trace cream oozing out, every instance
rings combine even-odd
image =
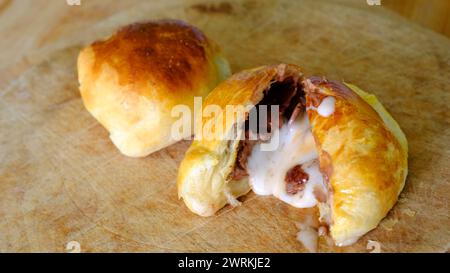
[[[255,145],[250,156],[248,158],[248,164],[249,182],[254,192],[259,195],[272,195],[289,204],[295,207],[301,208],[312,207],[316,205],[318,201],[315,195],[315,191],[319,190],[325,193],[326,189],[325,183],[322,174],[319,169],[319,165],[318,154],[307,115],[299,115],[293,123],[285,123],[279,130],[279,142],[278,149],[271,151],[264,151],[260,148],[261,143]],[[305,184],[304,189],[294,194],[287,192],[285,177],[288,171],[296,165],[301,165],[304,172],[308,174],[309,178]]]
[[[335,107],[335,98],[333,97],[327,97],[323,99],[323,100],[320,104],[317,109],[318,114],[324,117],[328,117],[334,113]]]
[[[318,114],[323,117],[328,117],[332,115],[334,113],[335,109],[335,98],[330,96],[324,98],[318,107],[311,106],[307,109],[311,109],[317,111]]]
[[[247,171],[249,175],[249,183],[254,192],[259,195],[272,195],[281,200],[297,208],[306,208],[318,205],[321,212],[326,208],[329,209],[328,205],[324,205],[323,200],[318,199],[317,193],[327,194],[327,188],[326,183],[319,167],[319,157],[315,142],[307,114],[305,112],[295,118],[295,120],[283,124],[281,128],[277,129],[279,144],[277,149],[272,151],[267,151],[261,148],[261,143],[256,144],[247,160]],[[317,251],[318,239],[319,235],[317,229],[308,221],[299,225],[300,230],[297,235],[297,239],[305,246],[308,251],[313,252]],[[287,185],[286,176],[291,169],[297,165],[301,166],[302,171],[308,175],[308,180],[298,192],[289,192]],[[316,111],[319,115],[326,118],[334,114],[336,101],[334,97],[329,96],[324,98],[317,107],[311,106],[308,110]],[[327,232],[322,230],[320,237]]]

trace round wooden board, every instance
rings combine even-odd
[[[197,26],[220,44],[234,71],[266,64],[285,62],[299,64],[307,75],[322,75],[353,83],[377,95],[401,126],[409,139],[410,165],[406,186],[397,204],[380,226],[349,247],[337,248],[320,239],[319,252],[367,252],[367,240],[379,241],[384,252],[448,251],[450,244],[449,194],[450,168],[450,108],[450,40],[412,24],[378,7],[367,6],[364,1],[269,1],[229,1],[212,4],[208,1],[145,1],[123,10],[80,32],[54,35],[51,45],[33,53],[35,63],[0,91],[0,252],[21,251],[64,252],[69,241],[79,241],[82,251],[121,251],[170,252],[177,251],[304,252],[305,248],[296,240],[297,224],[314,211],[293,208],[271,197],[245,196],[240,207],[226,207],[215,217],[201,218],[191,213],[177,197],[175,181],[178,166],[189,143],[181,142],[141,159],[128,158],[120,154],[112,144],[106,131],[84,109],[78,92],[75,61],[82,44],[103,37],[122,25],[136,21],[161,18],[176,18],[185,20]]]

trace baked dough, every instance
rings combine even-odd
[[[325,97],[335,97],[335,110],[332,116],[326,117],[321,116],[318,112],[311,109],[307,112],[320,154],[321,169],[328,178],[330,192],[328,201],[331,209],[330,233],[336,244],[342,246],[352,244],[361,236],[376,227],[394,205],[404,186],[407,173],[407,160],[408,150],[406,138],[399,126],[374,95],[370,95],[353,85],[333,82],[318,78],[311,78],[305,86],[307,106],[317,107],[319,102]],[[322,215],[327,214],[323,210]]]
[[[183,199],[190,210],[201,216],[211,216],[228,203],[234,205],[238,203],[237,198],[249,192],[252,188],[258,192],[264,192],[264,187],[260,188],[255,181],[254,170],[248,171],[251,177],[235,175],[236,168],[242,165],[241,159],[242,141],[238,138],[232,141],[226,136],[237,129],[239,135],[245,132],[244,126],[251,106],[260,104],[269,94],[286,92],[281,88],[273,86],[289,82],[287,86],[296,96],[307,115],[297,119],[310,124],[322,176],[318,184],[323,180],[325,191],[325,197],[316,195],[317,202],[311,202],[311,197],[304,193],[295,200],[276,191],[270,193],[285,201],[300,208],[318,204],[321,215],[321,221],[329,225],[331,236],[337,245],[342,246],[352,244],[361,236],[377,226],[395,203],[404,185],[407,173],[407,141],[399,126],[374,96],[369,94],[350,84],[343,84],[316,77],[305,79],[298,66],[281,64],[242,71],[234,75],[214,89],[205,100],[204,107],[214,104],[220,106],[221,111],[215,117],[203,117],[198,127],[213,131],[215,127],[207,126],[208,122],[232,119],[224,123],[223,137],[218,139],[195,139],[180,166],[177,184],[179,197]],[[243,110],[244,115],[226,116],[225,105],[251,105]],[[292,147],[290,154],[302,153]],[[274,165],[282,165],[281,161]],[[315,172],[309,172],[310,177]]]
[[[96,42],[81,51],[78,58],[78,74],[82,99],[87,110],[109,131],[111,140],[124,155],[135,157],[145,156],[177,141],[171,134],[171,127],[178,117],[172,117],[171,110],[174,105],[186,105],[193,109],[194,96],[204,97],[220,82],[230,75],[229,65],[217,45],[196,28],[178,20],[161,20],[134,24],[123,27],[116,34],[105,40]],[[186,131],[182,137],[188,137],[193,133]]]
[[[205,138],[199,139],[200,132],[196,132],[196,137],[188,150],[179,168],[177,183],[179,197],[183,199],[188,208],[195,213],[202,216],[211,216],[228,203],[236,205],[236,198],[249,192],[251,188],[247,178],[239,180],[231,180],[230,176],[236,163],[240,139],[231,140],[227,136],[211,139]],[[293,78],[297,81],[302,75],[298,67],[294,65],[275,65],[247,70],[235,74],[215,88],[205,99],[203,109],[210,105],[219,105],[220,112],[215,116],[202,118],[200,125],[196,128],[204,128],[207,124],[216,120],[223,120],[224,124],[223,134],[232,134],[234,127],[240,129],[245,121],[248,111],[233,116],[231,121],[226,122],[226,105],[255,105],[263,99],[265,90],[275,81],[281,82],[287,77]],[[209,127],[213,132],[216,127]]]

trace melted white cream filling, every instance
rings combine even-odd
[[[318,238],[318,232],[314,229],[310,227],[306,227],[308,228],[301,229],[297,234],[297,240],[301,242],[309,252],[317,252]]]
[[[327,97],[325,98],[324,98],[319,106],[318,105],[317,111],[319,114],[320,115],[324,117],[328,117],[334,113],[335,107],[335,98],[333,97]]]
[[[313,106],[310,106],[306,109],[311,109],[317,111],[318,114],[323,117],[328,117],[332,115],[334,113],[335,109],[335,103],[336,101],[334,97],[328,96],[330,97],[325,97],[317,108]]]
[[[248,158],[248,163],[249,183],[255,193],[259,195],[272,195],[285,202],[295,207],[302,208],[311,207],[315,206],[318,202],[314,194],[314,190],[317,186],[322,192],[326,193],[326,188],[324,184],[323,177],[319,169],[318,153],[316,149],[315,142],[310,127],[309,121],[305,113],[290,124],[286,123],[279,130],[279,143],[278,148],[274,151],[264,151],[260,148],[261,143],[255,145],[250,156]],[[304,190],[294,194],[287,194],[286,187],[285,177],[288,170],[301,163],[303,169],[309,176],[309,180],[305,185]]]

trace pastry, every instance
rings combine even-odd
[[[215,115],[205,116],[199,121],[198,128],[202,128],[202,135],[194,140],[180,166],[177,183],[179,195],[191,211],[202,216],[210,216],[227,204],[235,205],[239,203],[237,198],[252,190],[259,195],[272,195],[293,206],[300,208],[319,206],[321,223],[328,226],[329,233],[338,247],[354,243],[360,237],[377,226],[395,204],[404,185],[407,173],[407,140],[397,123],[375,97],[350,84],[337,82],[317,77],[305,78],[299,67],[292,65],[279,64],[243,71],[234,75],[214,89],[206,98],[203,107],[214,105],[220,109]],[[236,115],[228,115],[226,105],[242,106]],[[265,119],[259,110],[268,108],[277,110],[278,117],[267,114]],[[255,120],[255,112],[259,127],[255,128],[250,121]],[[213,133],[216,138],[204,138],[205,133]],[[211,122],[223,126],[210,126]]]
[[[124,155],[135,157],[145,156],[192,134],[192,130],[185,130],[176,137],[171,133],[172,125],[177,118],[172,112],[173,105],[186,105],[189,109],[193,107],[194,96],[204,97],[220,82],[230,75],[229,65],[217,45],[196,28],[178,20],[161,20],[134,24],[123,27],[108,39],[96,42],[81,51],[78,58],[78,75],[82,100],[87,110],[109,131],[111,140]]]

